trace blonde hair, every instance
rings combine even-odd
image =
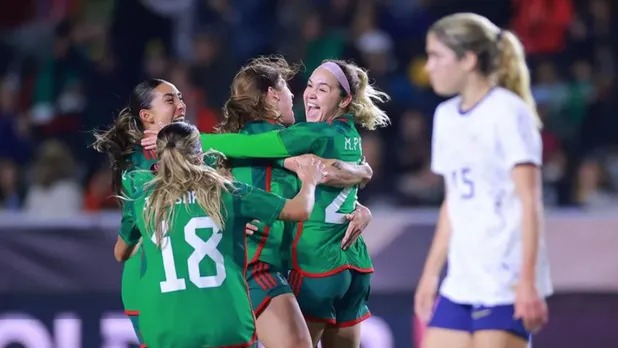
[[[223,108],[223,120],[216,130],[221,133],[237,133],[247,122],[258,119],[272,120],[277,121],[281,116],[276,107],[270,104],[266,98],[269,87],[280,91],[283,87],[281,80],[290,81],[298,71],[298,67],[289,64],[283,57],[275,56],[254,58],[239,70],[232,82],[230,89],[231,94]]]
[[[467,52],[473,52],[477,57],[477,70],[483,75],[491,79],[499,86],[506,88],[520,97],[534,111],[539,127],[541,123],[536,108],[536,104],[532,96],[530,85],[530,73],[526,63],[523,45],[513,32],[501,29],[485,17],[471,13],[458,13],[444,17],[433,24],[428,30],[441,42],[455,52],[458,58],[463,58]]]
[[[194,191],[197,202],[210,218],[223,230],[224,224],[224,212],[222,212],[221,201],[222,192],[227,190],[231,182],[211,167],[203,165],[203,155],[198,131],[196,127],[183,122],[176,122],[166,126],[159,132],[157,141],[158,165],[157,172],[153,180],[147,184],[147,188],[154,188],[147,200],[147,208],[144,213],[144,219],[147,229],[155,233],[158,246],[167,233],[165,223],[171,223],[174,219],[174,208],[177,201],[187,195],[189,191]]]
[[[353,114],[355,121],[365,128],[370,130],[374,130],[378,127],[389,126],[390,120],[386,112],[378,107],[376,103],[383,103],[390,100],[390,96],[371,85],[369,79],[367,72],[353,63],[340,60],[326,60],[323,62],[332,62],[338,65],[342,70],[350,85],[350,93],[352,96],[352,101],[348,106],[346,112]],[[346,96],[344,89],[340,86],[342,98]]]

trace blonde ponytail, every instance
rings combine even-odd
[[[147,186],[153,190],[147,201],[147,208],[144,213],[144,220],[149,231],[154,231],[158,246],[167,232],[166,225],[174,220],[174,209],[178,202],[184,201],[187,207],[189,199],[183,199],[193,190],[197,203],[214,222],[222,229],[224,228],[224,213],[221,204],[222,192],[227,190],[232,183],[211,167],[203,165],[203,156],[211,153],[201,154],[201,146],[199,138],[199,133],[195,127],[181,122],[175,122],[163,128],[159,133],[157,142],[158,156],[158,167],[156,176]]]
[[[506,30],[502,30],[498,36],[498,51],[496,76],[497,84],[509,90],[517,95],[528,104],[535,114],[538,126],[541,127],[542,123],[538,115],[535,102],[532,95],[530,84],[530,73],[525,60],[525,55],[523,47],[521,43],[513,32]]]
[[[389,95],[383,92],[378,90],[369,83],[369,78],[367,74],[364,70],[357,67],[348,67],[356,72],[359,82],[358,88],[350,106],[350,110],[354,114],[355,120],[365,128],[370,130],[374,130],[378,127],[384,127],[390,125],[390,120],[386,112],[378,107],[375,103],[384,103],[391,99]]]

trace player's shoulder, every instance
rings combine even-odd
[[[137,169],[130,171],[125,171],[122,175],[122,185],[126,193],[132,195],[136,195],[143,190],[146,185],[154,178],[154,173],[149,170]]]
[[[320,130],[331,128],[332,126],[330,123],[326,122],[300,122],[295,124],[291,127],[298,129],[309,130],[311,131]]]
[[[526,110],[530,108],[526,102],[519,96],[513,92],[505,88],[501,87],[495,87],[495,88],[488,97],[488,102],[491,106],[492,109],[501,108],[508,108],[514,110]]]
[[[434,112],[434,120],[439,119],[447,118],[451,115],[458,113],[460,103],[461,103],[461,96],[454,96],[438,104]]]

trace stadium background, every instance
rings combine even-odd
[[[121,107],[133,85],[146,77],[163,77],[175,83],[184,94],[188,107],[187,118],[205,132],[213,129],[233,75],[242,63],[256,55],[278,53],[295,63],[304,62],[305,69],[291,84],[298,101],[297,118],[302,119],[302,92],[306,77],[325,58],[351,59],[368,68],[375,83],[394,98],[386,107],[394,125],[363,137],[364,152],[375,172],[374,180],[360,193],[360,200],[372,208],[375,220],[365,234],[376,263],[372,308],[376,318],[365,326],[363,348],[412,347],[412,293],[431,238],[436,206],[442,195],[441,180],[428,170],[432,112],[440,99],[432,93],[423,71],[425,31],[434,20],[451,12],[470,11],[485,15],[502,27],[514,29],[525,44],[533,79],[533,91],[544,121],[544,183],[550,254],[557,294],[550,300],[551,323],[536,339],[535,347],[569,347],[618,348],[618,257],[615,250],[618,246],[618,135],[616,72],[618,41],[617,2],[607,0],[158,0],[4,0],[0,18],[0,266],[0,348],[33,347],[129,347],[130,327],[122,315],[118,291],[120,268],[112,259],[111,251],[119,218],[109,189],[110,173],[106,159],[88,148],[92,129],[108,123]]]

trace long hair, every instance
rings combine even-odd
[[[379,90],[370,84],[367,72],[353,63],[340,60],[326,60],[324,62],[332,62],[337,64],[342,70],[350,85],[350,93],[352,97],[352,101],[348,106],[346,111],[354,115],[355,121],[365,128],[370,130],[374,130],[378,127],[384,127],[390,125],[390,120],[386,112],[376,105],[378,103],[384,103],[390,100],[390,96],[384,92]],[[340,85],[341,96],[345,97],[346,93]]]
[[[270,87],[280,91],[286,82],[292,79],[298,71],[298,67],[290,65],[283,57],[275,56],[261,57],[251,60],[247,65],[243,66],[235,76],[230,87],[230,97],[226,102],[223,108],[223,120],[216,130],[221,133],[236,133],[248,122],[258,119],[272,120],[277,121],[281,115],[274,106],[267,101],[267,94]]]
[[[430,27],[429,32],[433,33],[438,40],[455,52],[457,58],[463,58],[468,51],[475,54],[477,58],[477,70],[484,76],[494,80],[497,85],[509,90],[519,96],[534,111],[539,127],[541,123],[538,115],[535,102],[532,96],[530,85],[530,73],[526,63],[523,46],[515,34],[508,30],[501,29],[485,17],[471,13],[457,13],[440,19]]]
[[[121,180],[122,172],[131,167],[130,156],[143,137],[144,126],[139,117],[140,110],[145,109],[150,109],[153,97],[153,90],[166,81],[159,79],[152,79],[141,82],[133,89],[129,98],[128,105],[120,111],[113,123],[106,130],[96,131],[94,133],[95,140],[92,145],[96,151],[107,154],[111,162],[113,174],[112,177],[112,189],[116,195],[121,195]]]
[[[166,233],[167,224],[174,222],[174,207],[179,206],[175,203],[193,191],[199,205],[220,229],[224,228],[224,212],[222,212],[221,202],[222,192],[227,190],[232,182],[212,168],[203,164],[204,153],[202,153],[199,132],[195,126],[182,122],[176,122],[166,126],[159,132],[157,140],[158,168],[154,179],[147,184],[147,188],[152,188],[152,192],[147,201],[147,208],[144,213],[144,218],[148,231],[154,231],[159,246]]]

